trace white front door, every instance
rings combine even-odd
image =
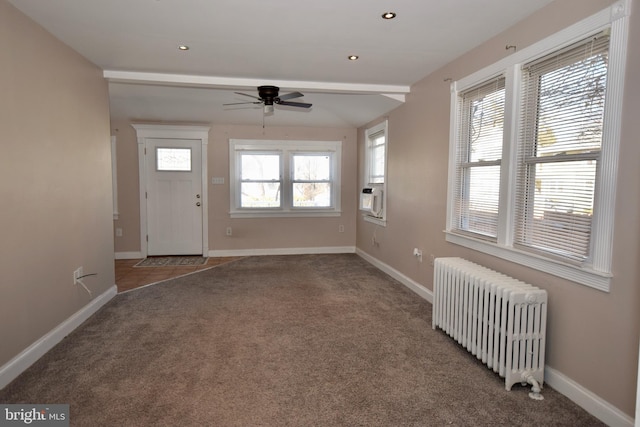
[[[146,155],[147,187],[146,194],[147,216],[147,255],[188,255],[203,254],[203,228],[201,152],[201,141],[186,139],[151,139],[146,139]]]

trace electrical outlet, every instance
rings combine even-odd
[[[340,224],[339,227],[338,231],[341,233],[343,233],[345,231],[344,226],[345,225]]]
[[[433,266],[434,266],[435,257],[434,254],[430,254],[430,265]]]
[[[74,285],[78,283],[78,281],[83,275],[83,268],[82,266],[73,271],[73,283]]]
[[[227,227],[226,230],[226,236],[232,236],[232,229],[231,227]]]
[[[123,229],[120,227],[119,227],[115,229],[115,236],[118,237],[122,237],[123,235]]]

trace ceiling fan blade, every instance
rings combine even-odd
[[[260,104],[263,102],[259,102],[255,101],[257,102],[246,102],[230,103],[226,103],[222,105],[224,106],[233,105],[250,104]]]
[[[279,96],[280,101],[281,100],[286,100],[300,97],[304,96],[302,93],[298,92],[294,92],[286,94]]]
[[[243,93],[239,92],[233,92],[236,94],[245,96],[250,97],[256,99],[260,101],[262,101],[261,98],[257,97],[256,96]]]
[[[283,101],[279,101],[281,102],[277,102],[277,104],[282,105],[289,106],[307,108],[309,108],[313,105],[308,103],[295,102]]]

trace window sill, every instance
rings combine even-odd
[[[386,219],[374,217],[366,214],[364,214],[363,217],[364,221],[379,225],[385,227],[386,227]]]
[[[586,268],[563,263],[509,247],[505,246],[501,246],[495,243],[469,237],[449,231],[445,231],[446,235],[446,241],[507,260],[516,263],[550,274],[587,286],[597,289],[604,292],[609,292],[611,278],[611,274],[601,272]]]
[[[259,210],[251,211],[234,211],[230,212],[230,218],[267,218],[271,217],[275,218],[288,217],[300,218],[305,217],[340,217],[343,212],[334,210],[326,211],[328,210],[316,210],[294,211],[279,211]]]

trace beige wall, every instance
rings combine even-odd
[[[99,274],[84,280],[96,296],[114,285],[111,179],[108,97],[107,86],[99,69],[47,33],[4,0],[0,0],[0,133],[2,152],[0,156],[0,222],[3,226],[0,248],[0,367],[90,302],[89,294],[73,284],[72,271],[82,265],[85,273]]]
[[[358,218],[357,247],[432,290],[432,268],[428,261],[421,264],[411,255],[414,247],[423,249],[425,256],[461,256],[544,288],[549,292],[547,364],[629,415],[634,416],[640,316],[640,194],[638,190],[640,149],[638,138],[640,134],[640,83],[637,78],[640,73],[640,9],[635,3],[632,18],[627,71],[615,222],[614,275],[609,293],[602,292],[543,273],[445,242],[445,228],[450,98],[448,78],[455,80],[475,72],[507,55],[505,45],[516,45],[520,49],[604,8],[614,2],[601,0],[564,0],[555,2],[524,21],[471,51],[414,85],[406,103],[389,115],[388,191],[388,224],[387,228],[377,227]],[[375,230],[379,247],[372,246],[371,237]],[[359,130],[360,153],[362,150],[364,128]]]
[[[356,129],[322,128],[286,128],[254,126],[240,126],[211,124],[208,148],[209,250],[217,254],[231,251],[336,247],[355,247],[355,221],[357,182]],[[229,215],[229,139],[313,140],[342,141],[342,172],[341,204],[343,212],[340,217],[231,219]],[[116,254],[140,252],[140,239],[138,162],[136,133],[129,122],[114,122],[111,126],[113,134],[117,136],[119,217],[114,226],[123,229],[123,236],[115,239]],[[211,185],[211,177],[225,177],[225,185]],[[226,236],[226,227],[232,227],[233,236]],[[338,232],[340,224],[344,226],[344,232]]]

